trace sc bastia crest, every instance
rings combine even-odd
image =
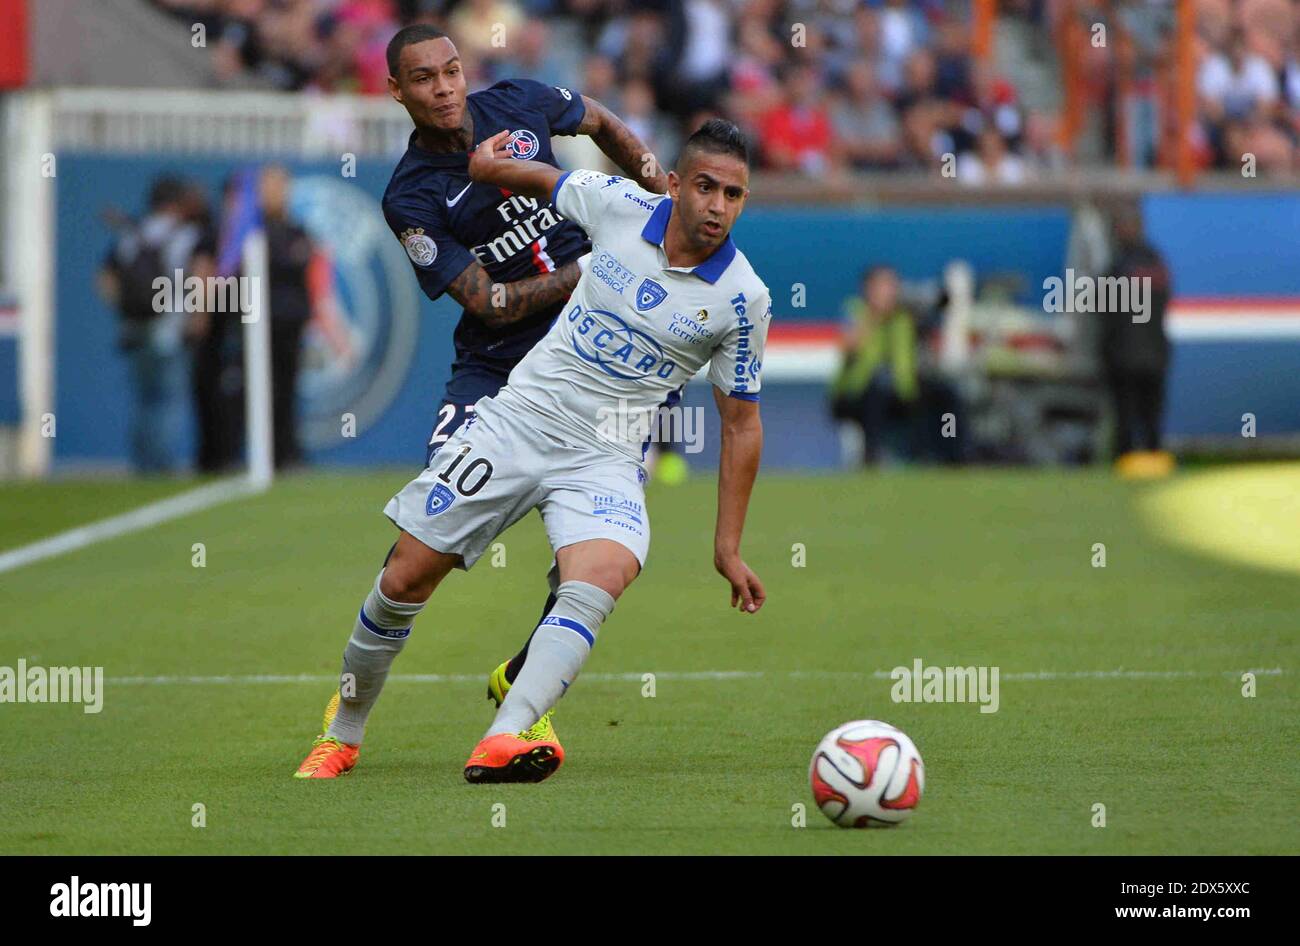
[[[540,150],[540,143],[536,134],[527,129],[521,129],[513,132],[507,140],[507,147],[512,158],[520,160],[529,160],[536,156]]]
[[[430,492],[426,502],[426,514],[431,517],[436,516],[450,508],[455,499],[455,494],[445,485],[440,483],[435,485]]]
[[[421,267],[426,267],[432,264],[436,258],[437,252],[436,243],[428,236],[424,232],[423,228],[412,228],[402,232],[400,240],[412,262]]]
[[[645,278],[638,288],[635,302],[637,310],[644,312],[654,308],[665,300],[668,294],[666,290],[650,278]]]

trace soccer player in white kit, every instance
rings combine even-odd
[[[732,123],[712,119],[686,141],[665,197],[644,190],[628,179],[582,170],[564,173],[549,165],[510,157],[504,132],[484,141],[470,158],[470,177],[527,197],[546,198],[590,235],[594,247],[584,274],[547,335],[515,367],[498,395],[478,401],[474,417],[449,439],[426,470],[391,499],[384,512],[403,531],[359,614],[345,652],[337,712],[296,774],[304,778],[337,777],[355,766],[365,722],[416,615],[452,568],[469,569],[499,535],[533,508],[540,511],[560,572],[555,604],[536,629],[527,660],[463,771],[468,782],[541,781],[564,760],[560,744],[529,730],[574,682],[616,600],[645,565],[650,537],[642,465],[655,412],[705,365],[722,422],[714,565],[731,586],[731,605],[751,614],[766,600],[762,584],[740,556],[740,538],[763,443],[758,407],[763,348],[771,316],[770,293],[728,235],[748,196],[748,153],[744,138]]]

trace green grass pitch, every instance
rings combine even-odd
[[[714,480],[649,491],[653,546],[648,567],[605,625],[584,676],[561,703],[555,720],[569,758],[554,778],[537,786],[468,786],[460,768],[491,716],[482,678],[523,640],[542,605],[549,552],[535,515],[504,535],[506,563],[451,576],[421,618],[371,719],[359,767],[345,780],[303,783],[289,777],[310,746],[355,613],[394,534],[379,509],[407,477],[407,473],[317,474],[280,481],[271,492],[0,575],[0,665],[103,665],[108,681],[102,713],[88,716],[79,705],[0,704],[0,851],[7,853],[833,853],[1298,853],[1300,583],[1293,572],[1249,568],[1167,544],[1144,499],[1161,485],[1121,483],[1104,473],[921,472],[890,475],[759,477],[745,540],[746,558],[766,582],[769,603],[757,617],[727,611],[727,587],[710,567]],[[805,773],[812,748],[828,729],[853,718],[883,718],[911,734],[926,759],[927,792],[914,818],[897,829],[854,831],[835,829],[812,806]],[[85,483],[0,488],[0,549],[135,506],[151,495],[139,486]],[[894,704],[885,672],[919,658],[929,665],[997,665],[1002,675],[999,712],[981,715],[976,704]],[[1260,669],[1254,698],[1242,696],[1242,671]],[[318,680],[257,682],[257,675],[305,675]],[[1094,542],[1106,544],[1106,567],[1092,567]],[[192,567],[194,543],[205,545],[206,567]],[[654,698],[643,696],[642,674],[656,674]],[[795,804],[807,805],[807,827],[793,826]],[[1105,804],[1106,827],[1093,827],[1093,805]],[[206,827],[192,826],[195,804],[204,805]]]

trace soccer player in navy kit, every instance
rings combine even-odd
[[[592,261],[547,334],[515,367],[502,391],[477,403],[475,416],[456,432],[430,465],[388,502],[384,512],[402,533],[356,617],[344,654],[340,685],[351,690],[295,774],[298,779],[337,778],[355,767],[368,717],[419,613],[452,569],[470,569],[502,532],[533,510],[539,511],[561,573],[555,605],[539,624],[527,659],[491,725],[465,762],[464,776],[469,783],[536,782],[551,776],[565,759],[562,746],[534,729],[579,675],[616,601],[642,570],[650,547],[650,522],[644,494],[645,430],[660,405],[706,366],[720,418],[720,455],[713,565],[730,587],[730,605],[755,614],[765,603],[764,585],[740,555],[741,538],[763,445],[759,405],[763,354],[771,316],[770,291],[729,236],[748,195],[749,148],[736,125],[719,119],[707,122],[685,143],[666,197],[646,191],[628,179],[583,169],[567,173],[542,162],[514,160],[503,131],[479,144],[469,165],[474,179],[550,200],[583,225],[593,240]],[[633,423],[610,427],[610,404]]]
[[[588,97],[528,80],[507,80],[469,96],[458,51],[444,32],[426,24],[400,30],[388,45],[389,91],[408,111],[416,127],[383,197],[383,209],[389,226],[405,248],[424,292],[432,299],[449,294],[465,309],[454,333],[455,361],[430,439],[425,461],[456,430],[479,398],[497,393],[514,365],[544,335],[580,276],[577,260],[591,248],[583,229],[561,217],[552,204],[469,181],[469,155],[479,143],[503,130],[511,131],[510,148],[515,158],[556,164],[550,145],[550,135],[588,135],[626,175],[653,192],[665,193],[668,181],[647,148],[613,113]]]
[[[576,224],[563,218],[551,203],[470,180],[469,157],[479,143],[509,130],[509,152],[517,159],[543,162],[558,168],[550,144],[551,135],[588,135],[630,179],[656,194],[667,191],[667,178],[644,143],[601,103],[576,93],[529,80],[507,80],[469,95],[461,59],[450,37],[435,27],[419,24],[400,29],[387,46],[390,94],[405,107],[415,126],[407,149],[394,171],[381,203],[387,222],[407,253],[423,290],[431,300],[447,293],[464,308],[454,333],[455,358],[426,450],[426,467],[441,445],[463,425],[478,400],[496,394],[520,359],[544,336],[580,277],[578,259],[591,249],[585,232]],[[499,707],[526,657],[527,643],[518,655],[498,666],[489,677],[488,694]],[[555,739],[549,714],[537,723],[539,738]],[[326,710],[326,730],[338,704],[337,693]],[[550,595],[542,613],[548,613],[556,600]]]

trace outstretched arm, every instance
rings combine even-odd
[[[544,162],[511,159],[506,144],[510,131],[501,131],[480,143],[470,156],[468,172],[472,181],[492,184],[535,199],[549,201],[555,186],[562,174],[560,170]]]
[[[581,275],[578,262],[571,262],[550,273],[545,273],[510,282],[495,282],[481,264],[476,261],[471,263],[448,286],[446,291],[470,313],[492,328],[501,328],[567,299],[576,285]]]
[[[585,114],[577,129],[577,134],[589,136],[606,156],[641,187],[654,193],[667,193],[667,177],[648,147],[612,112],[598,101],[584,95]]]
[[[740,541],[752,488],[758,471],[762,446],[762,429],[757,401],[730,397],[714,386],[713,392],[722,424],[714,560],[715,568],[731,585],[731,607],[740,605],[742,612],[757,612],[764,603],[766,596],[761,581],[740,557]]]

